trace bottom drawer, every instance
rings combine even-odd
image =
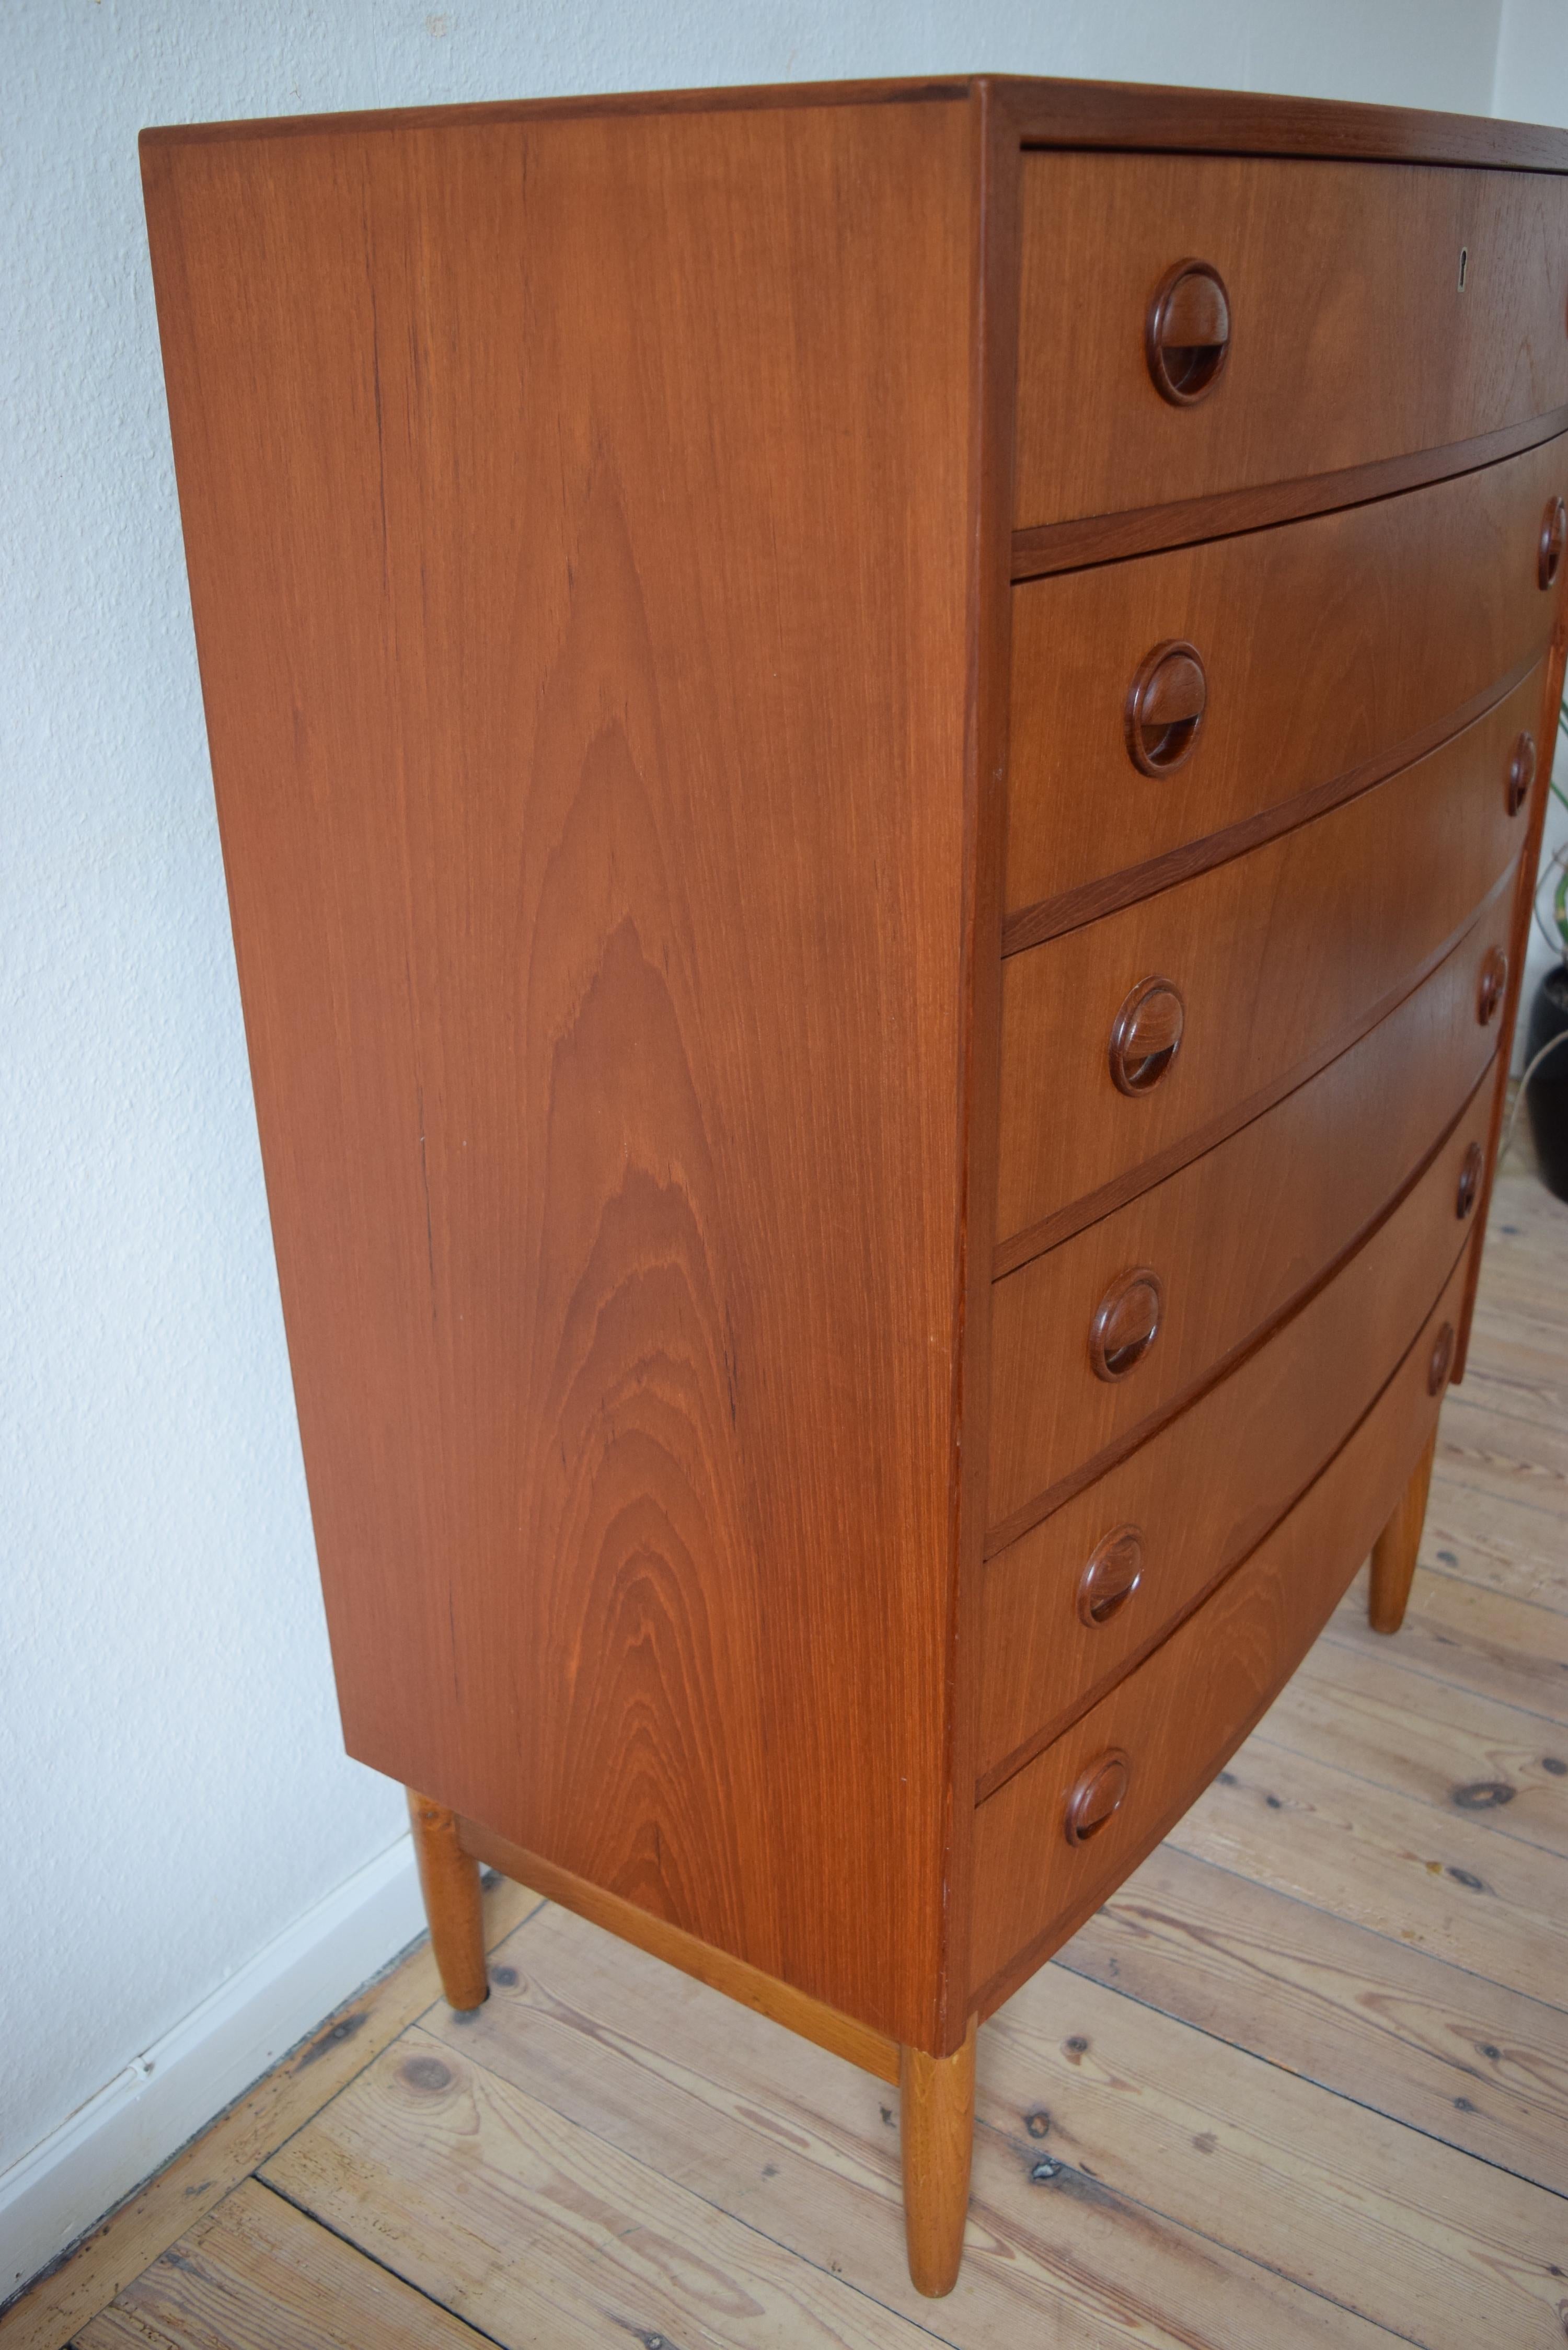
[[[1262,1714],[1308,1648],[1389,1517],[1431,1431],[1441,1398],[1430,1387],[1435,1345],[1444,1325],[1457,1326],[1469,1253],[1459,1262],[1423,1328],[1360,1425],[1290,1513],[1158,1650],[976,1810],[971,2001],[987,2014],[1096,1908],[1199,1795]],[[1082,1842],[1070,1841],[1068,1820],[1074,1792],[1113,1756],[1126,1775],[1122,1801]]]

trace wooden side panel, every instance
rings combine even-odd
[[[1076,153],[1031,155],[1024,168],[1016,519],[1024,527],[1318,473],[1459,442],[1560,407],[1568,397],[1568,180],[1542,175],[1260,159]],[[1144,356],[1145,317],[1165,272],[1189,258],[1215,266],[1228,292],[1231,336],[1224,372],[1199,405],[1173,406],[1156,390]]]
[[[969,109],[926,104],[336,127],[146,147],[149,213],[196,624],[269,1197],[346,1734],[351,1752],[521,1846],[901,2040],[929,2038],[941,1909],[954,1362],[972,247]]]
[[[1271,1535],[1150,1659],[977,1810],[971,1983],[981,2014],[989,2012],[1090,1914],[1190,1804],[1249,1731],[1304,1654],[1386,1523],[1434,1426],[1439,1404],[1428,1381],[1432,1336],[1459,1315],[1466,1274],[1462,1260],[1386,1388],[1334,1461]],[[1069,1844],[1063,1823],[1070,1792],[1097,1759],[1113,1751],[1127,1757],[1127,1796],[1089,1841]]]
[[[1561,439],[1526,455],[1406,495],[1127,563],[1093,567],[1017,589],[1007,848],[1007,944],[1018,948],[1242,844],[1218,839],[1239,827],[1289,823],[1314,811],[1303,795],[1347,791],[1421,754],[1545,652],[1556,600],[1538,586],[1538,536],[1546,500],[1568,493],[1568,449]],[[1192,754],[1167,777],[1142,775],[1129,759],[1123,724],[1128,689],[1144,657],[1164,640],[1190,641],[1205,666],[1209,706]]]
[[[673,1924],[521,1848],[476,1822],[458,1823],[462,1850],[471,1856],[650,1954],[886,2081],[895,2084],[898,2074],[898,2044],[882,2033],[683,1931]]]

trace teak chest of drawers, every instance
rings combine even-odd
[[[1291,1672],[1371,1547],[1376,1620],[1395,1628],[1414,1562],[1441,1390],[1461,1368],[1562,681],[1568,413],[1568,140],[1554,132],[1318,104],[991,79],[517,106],[149,132],[142,161],[194,615],[276,1255],[348,1746],[410,1786],[437,1952],[455,2002],[484,1996],[476,1864],[493,1864],[900,2085],[911,2270],[929,2293],[957,2274],[967,2190],[975,2026],[1092,1911],[1199,1793]]]

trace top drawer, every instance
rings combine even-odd
[[[1015,515],[1020,528],[1116,512],[1337,470],[1453,443],[1534,418],[1568,401],[1568,182],[1551,174],[1236,158],[1048,152],[1023,158]],[[1189,298],[1194,335],[1229,329],[1224,365],[1191,404],[1175,405],[1157,389],[1146,347],[1151,305],[1172,268],[1188,260],[1209,265],[1223,284],[1223,307]]]

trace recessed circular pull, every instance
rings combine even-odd
[[[1111,1749],[1101,1754],[1080,1773],[1067,1795],[1064,1810],[1064,1826],[1067,1842],[1075,1846],[1086,1842],[1107,1824],[1124,1802],[1130,1780],[1130,1762],[1124,1750]]]
[[[1206,712],[1207,686],[1202,660],[1194,647],[1186,641],[1169,640],[1156,646],[1143,660],[1129,687],[1125,712],[1125,736],[1129,755],[1141,772],[1153,776],[1167,775],[1185,763],[1196,746]]]
[[[1478,987],[1477,1010],[1478,1019],[1483,1027],[1490,1024],[1501,1006],[1508,977],[1508,959],[1502,950],[1495,945],[1488,951],[1481,967]]]
[[[1452,1325],[1445,1321],[1434,1338],[1428,1362],[1428,1383],[1429,1394],[1435,1397],[1441,1392],[1447,1382],[1452,1363],[1455,1345],[1455,1332]]]
[[[1466,1152],[1461,1167],[1457,1188],[1456,1214],[1461,1222],[1467,1220],[1472,1211],[1479,1195],[1484,1162],[1482,1150],[1479,1143],[1472,1140]]]
[[[1127,1376],[1145,1357],[1158,1336],[1162,1313],[1162,1284],[1158,1274],[1144,1266],[1123,1274],[1105,1295],[1094,1315],[1089,1340],[1090,1361],[1096,1377],[1109,1382]]]
[[[1537,756],[1534,738],[1527,730],[1519,734],[1512,748],[1505,778],[1505,802],[1508,814],[1515,817],[1526,806],[1535,779]]]
[[[1175,265],[1162,278],[1152,297],[1146,322],[1146,355],[1151,379],[1163,398],[1178,406],[1192,405],[1212,390],[1225,366],[1231,338],[1229,297],[1218,269],[1200,260],[1188,259]]]
[[[1141,1584],[1143,1568],[1143,1537],[1140,1528],[1128,1523],[1102,1537],[1079,1575],[1076,1597],[1078,1616],[1084,1624],[1095,1629],[1109,1622],[1132,1598]]]
[[[1179,990],[1170,981],[1149,976],[1127,994],[1112,1024],[1108,1060],[1114,1082],[1122,1093],[1134,1096],[1149,1091],[1167,1075],[1180,1047],[1184,1025],[1184,1002]]]
[[[1568,536],[1568,513],[1561,495],[1549,500],[1542,517],[1538,550],[1538,584],[1543,591],[1555,585],[1561,569],[1565,539]]]

